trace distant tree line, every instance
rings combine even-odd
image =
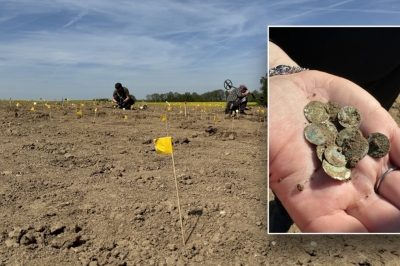
[[[261,85],[260,89],[262,93],[263,101],[262,100],[262,105],[267,106],[268,98],[268,83],[267,72],[266,75],[263,77],[261,77],[260,82]]]
[[[146,95],[146,101],[155,102],[166,102],[164,101],[173,102],[222,102],[226,101],[227,96],[229,93],[225,90],[220,89],[200,94],[193,92],[186,92],[183,94],[176,92],[161,93],[163,94],[155,93]],[[263,77],[261,77],[260,82],[261,86],[260,91],[256,90],[250,92],[256,97],[249,96],[249,102],[258,102],[262,105],[267,106],[267,101],[268,97],[267,88],[268,79],[267,74]],[[108,101],[111,99],[104,98],[99,99],[93,99],[99,101]]]
[[[161,93],[163,94],[155,93],[146,95],[146,100],[152,102],[166,102],[164,101],[173,102],[222,102],[226,101],[228,91],[220,89],[200,94],[193,92],[186,92],[183,94],[176,92]],[[261,92],[257,90],[250,91],[255,97],[249,96],[249,102],[255,102],[259,101],[260,104],[266,106],[267,104],[267,85],[268,81],[267,74],[263,77],[261,77],[260,82],[261,86],[260,88]]]

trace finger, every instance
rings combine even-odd
[[[391,163],[398,167],[400,167],[400,130],[397,125],[393,127],[392,133],[389,138],[390,139],[391,147],[389,153],[389,155]]]
[[[400,171],[398,170],[394,170],[386,174],[383,179],[382,179],[378,188],[377,194],[392,204],[398,209],[400,209]]]
[[[347,207],[346,212],[358,220],[366,227],[369,232],[385,233],[396,232],[400,232],[400,212],[398,208],[388,201],[387,201],[375,194],[371,194],[371,196],[365,198],[359,201],[355,205]]]
[[[331,215],[327,215],[319,218],[308,225],[301,231],[304,233],[314,233],[318,232],[329,233],[367,233],[368,231],[366,227],[358,220],[356,218],[349,215],[344,211],[339,212]]]

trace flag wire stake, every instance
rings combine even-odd
[[[178,188],[177,180],[176,175],[174,160],[173,151],[171,154],[172,157],[173,169],[174,174],[175,182],[177,197],[178,207],[180,219],[181,228],[183,244],[185,247],[185,239],[184,235],[183,226],[182,218],[180,204]]]

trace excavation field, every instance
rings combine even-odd
[[[184,105],[149,105],[147,109],[121,110],[112,108],[110,104],[70,102],[58,103],[5,101],[0,103],[1,146],[0,175],[0,265],[236,265],[256,265],[267,262],[271,248],[267,230],[267,132],[266,109],[252,107],[247,116],[226,116],[221,105],[201,104],[188,106],[185,113]],[[174,154],[156,154],[153,139],[172,136]],[[175,176],[177,181],[181,213],[178,206]],[[182,216],[183,239],[180,218]]]

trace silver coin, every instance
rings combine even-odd
[[[346,165],[347,161],[345,156],[342,154],[341,149],[341,148],[335,145],[330,145],[325,149],[324,156],[327,162],[333,166],[337,167],[341,167]]]
[[[316,145],[320,145],[325,143],[326,141],[326,139],[323,131],[321,128],[321,127],[314,123],[310,123],[312,124],[307,125],[304,131],[305,137],[309,142]]]
[[[306,105],[304,109],[304,113],[308,121],[312,123],[319,123],[325,121],[329,119],[329,114],[326,112],[324,103],[317,101],[311,101]]]
[[[368,142],[368,140],[362,136],[361,136],[357,134],[352,137],[353,138],[345,139],[343,142],[342,149],[343,147],[343,153],[346,157],[347,159],[354,158],[362,159],[368,152],[369,147]]]
[[[343,181],[348,180],[351,178],[351,170],[343,166],[341,167],[336,167],[330,164],[325,160],[324,159],[322,165],[325,172],[327,174],[331,177],[335,179]]]
[[[342,147],[345,139],[349,139],[355,136],[355,135],[359,135],[362,136],[362,135],[361,131],[356,128],[348,127],[350,128],[345,128],[338,133],[336,140],[336,144],[340,147]]]
[[[357,109],[351,106],[346,106],[341,109],[338,114],[338,120],[341,126],[342,125],[344,127],[358,127],[361,122],[361,115]]]
[[[323,131],[324,135],[325,135],[326,143],[327,145],[331,145],[334,144],[338,133],[338,131],[336,127],[332,122],[328,121],[324,121],[319,124],[318,124]]]
[[[381,133],[372,133],[372,134],[368,136],[369,149],[368,152],[369,155],[374,158],[379,158],[383,157],[389,152],[390,148],[390,142],[387,136]]]
[[[341,108],[340,105],[334,102],[329,102],[325,104],[325,109],[329,116],[331,121],[336,121],[337,119],[337,115]]]

